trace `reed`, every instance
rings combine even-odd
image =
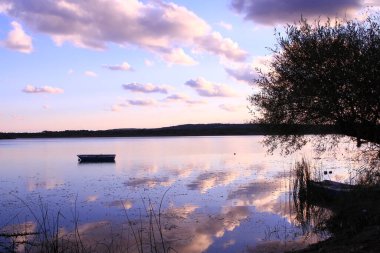
[[[304,157],[300,162],[296,162],[294,169],[295,179],[294,177],[293,184],[293,196],[295,200],[300,200],[295,202],[299,203],[304,202],[307,198],[308,183],[311,179],[311,167],[309,161],[308,163]]]
[[[0,227],[0,252],[11,253],[19,252],[32,253],[88,253],[92,252],[125,253],[131,252],[144,253],[165,253],[176,252],[165,238],[162,223],[162,208],[165,196],[169,190],[169,188],[163,195],[159,203],[156,205],[148,198],[147,204],[142,198],[144,210],[140,210],[138,219],[132,220],[126,207],[123,204],[124,215],[128,225],[126,234],[121,224],[121,232],[114,233],[111,231],[106,235],[107,241],[92,242],[89,244],[86,237],[80,229],[80,224],[79,213],[77,209],[76,200],[72,212],[72,216],[70,220],[74,228],[72,232],[63,232],[62,227],[63,222],[67,219],[60,210],[54,211],[39,197],[37,207],[36,207],[22,199],[17,197],[25,206],[30,214],[36,227],[33,231],[22,229],[11,231],[3,231]]]

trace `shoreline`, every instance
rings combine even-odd
[[[158,128],[144,128],[122,129],[98,130],[75,130],[53,131],[31,132],[0,132],[0,139],[34,138],[72,138],[95,137],[143,137],[188,136],[222,136],[267,135],[300,135],[339,134],[335,126],[331,125],[288,125],[280,124],[276,125],[268,124],[189,124],[185,125],[182,125]]]

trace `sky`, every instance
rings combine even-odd
[[[139,1],[135,0],[0,0],[0,132],[27,132],[83,129],[150,128],[184,124],[215,123],[248,123],[252,118],[247,97],[259,91],[253,80],[258,76],[256,69],[266,70],[271,58],[271,50],[276,44],[275,31],[282,32],[286,24],[293,24],[302,16],[310,20],[328,17],[361,18],[370,10],[376,10],[380,4],[379,0],[208,0]]]

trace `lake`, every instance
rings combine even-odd
[[[355,168],[355,164],[344,159],[340,152],[335,157],[315,155],[310,146],[288,157],[277,153],[269,155],[261,143],[263,136],[225,136],[219,137],[114,138],[40,139],[0,140],[0,192],[1,196],[0,223],[0,234],[12,231],[35,231],[42,226],[50,227],[49,233],[55,232],[70,239],[80,234],[80,242],[98,252],[105,252],[105,247],[113,252],[156,252],[159,245],[159,252],[263,252],[267,249],[286,249],[297,248],[320,239],[321,235],[306,231],[295,218],[289,179],[292,166],[304,157],[318,167],[333,172],[322,177],[345,182],[350,181],[350,171]],[[78,163],[76,154],[102,154],[116,153],[115,163]],[[16,250],[24,251],[26,246],[21,245]],[[7,239],[2,238],[0,242],[5,243]],[[21,238],[33,238],[29,235]]]

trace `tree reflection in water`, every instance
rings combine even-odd
[[[321,237],[325,237],[327,235],[323,234],[326,232],[325,226],[326,222],[331,216],[331,211],[326,208],[317,205],[311,201],[311,194],[310,189],[308,186],[309,181],[311,180],[312,174],[316,177],[316,172],[312,173],[312,169],[310,164],[304,159],[300,160],[302,161],[296,163],[294,170],[293,189],[293,201],[295,212],[295,220],[299,225],[305,235],[312,233],[316,233],[321,235]]]

